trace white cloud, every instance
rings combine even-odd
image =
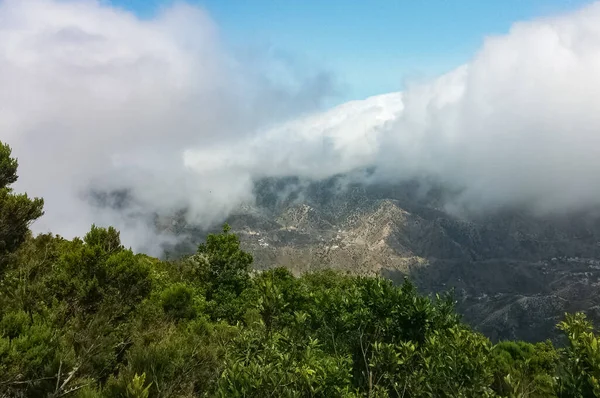
[[[131,244],[138,246],[138,232],[148,228],[135,217],[136,212],[167,212],[189,205],[196,222],[207,223],[217,220],[250,195],[250,181],[248,175],[238,175],[225,168],[194,172],[184,165],[183,153],[190,148],[211,149],[244,140],[260,127],[294,114],[314,109],[333,90],[328,74],[321,73],[291,74],[284,83],[268,79],[268,65],[276,65],[278,59],[258,54],[241,58],[227,50],[219,40],[217,28],[202,10],[183,4],[170,7],[153,19],[142,21],[131,14],[93,1],[27,0],[4,0],[0,5],[0,138],[10,144],[20,161],[20,178],[17,188],[45,198],[46,215],[34,226],[37,231],[51,230],[67,236],[83,234],[92,222],[117,224]],[[90,187],[102,191],[125,188],[132,189],[137,201],[129,216],[91,207],[86,197]]]
[[[376,97],[343,105],[333,110],[279,126],[243,144],[247,157],[238,157],[241,168],[255,170],[256,174],[297,174],[308,177],[319,178],[361,167],[377,165],[379,178],[394,180],[432,177],[462,192],[459,198],[448,206],[466,207],[472,211],[491,210],[508,206],[524,206],[537,213],[564,212],[600,206],[600,57],[600,1],[575,12],[545,19],[516,23],[507,35],[487,38],[483,46],[469,63],[429,83],[410,85],[405,92]]]
[[[510,205],[525,205],[538,212],[565,211],[600,205],[600,74],[600,2],[573,13],[562,16],[515,24],[508,35],[488,38],[483,47],[468,65],[440,79],[436,83],[410,89],[405,94],[405,109],[386,138],[387,158],[401,159],[400,168],[408,163],[408,168],[436,176],[441,180],[465,189],[462,198],[467,206],[485,208]]]
[[[515,24],[508,35],[488,38],[470,63],[430,83],[411,86],[405,91],[348,103],[323,113],[316,113],[281,124],[275,122],[314,109],[333,89],[328,75],[288,69],[295,81],[288,86],[268,79],[269,61],[244,59],[228,50],[219,40],[217,28],[202,10],[184,5],[171,7],[154,19],[143,21],[127,13],[92,1],[6,0],[0,3],[0,136],[12,146],[21,163],[18,189],[46,198],[46,215],[36,226],[37,231],[49,229],[67,236],[82,235],[92,222],[114,224],[123,230],[127,244],[153,246],[157,239],[135,215],[150,212],[167,213],[186,206],[193,222],[208,224],[219,221],[243,201],[252,200],[252,181],[259,177],[291,175],[317,179],[376,164],[381,178],[407,179],[426,175],[464,190],[459,204],[478,209],[524,204],[540,211],[561,211],[600,205],[600,2],[569,15]],[[85,196],[91,186],[100,191],[130,188],[137,200],[125,214],[93,207]]]

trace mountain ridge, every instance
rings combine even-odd
[[[600,291],[600,219],[586,213],[540,217],[523,211],[507,210],[493,214],[480,214],[467,218],[446,212],[443,205],[443,191],[438,187],[417,183],[367,185],[350,183],[340,188],[340,177],[304,184],[295,179],[274,179],[257,184],[257,199],[255,204],[245,206],[226,220],[239,237],[243,248],[253,254],[255,267],[262,270],[282,265],[297,274],[328,268],[351,274],[379,275],[399,282],[406,276],[413,280],[422,291],[431,293],[455,289],[458,309],[468,322],[494,340],[516,338],[536,341],[555,337],[553,327],[566,311],[587,310],[592,319],[600,319],[600,300],[595,299]],[[181,229],[181,236],[187,236],[188,246],[180,245],[177,250],[181,253],[193,251],[193,242],[200,241],[207,233],[187,225]],[[272,195],[284,191],[285,195]]]

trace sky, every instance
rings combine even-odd
[[[423,178],[439,182],[457,194],[442,205],[458,215],[517,208],[541,216],[600,209],[600,1],[588,4],[553,1],[456,1],[462,8],[449,10],[448,2],[410,2],[411,10],[395,11],[393,2],[285,2],[286,8],[277,8],[275,1],[158,4],[154,10],[126,3],[89,0],[0,0],[0,140],[9,144],[19,161],[19,178],[13,189],[45,199],[45,215],[32,226],[34,232],[54,232],[66,237],[83,236],[92,224],[118,227],[125,243],[137,250],[160,255],[161,244],[175,238],[155,231],[154,215],[168,217],[184,209],[188,223],[212,229],[231,214],[255,203],[253,185],[262,178],[296,176],[306,183],[342,174],[361,183],[381,182],[394,183]],[[120,201],[114,192],[128,192],[127,201]],[[367,176],[360,170],[376,170]]]
[[[360,1],[334,0],[322,1],[316,0],[194,0],[190,2],[207,10],[218,26],[225,40],[233,46],[262,48],[285,53],[313,66],[329,71],[337,79],[339,94],[328,103],[335,104],[402,89],[407,81],[430,79],[468,61],[481,45],[486,36],[506,33],[514,22],[556,14],[575,9],[592,1],[586,0],[511,0],[493,1],[471,0],[427,0],[423,1],[391,0]],[[169,0],[106,0],[146,18],[173,2]]]

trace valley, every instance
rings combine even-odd
[[[331,269],[350,274],[383,276],[399,283],[408,276],[424,293],[433,293],[454,290],[458,310],[467,322],[493,340],[520,339],[531,341],[554,339],[557,334],[554,325],[568,312],[584,310],[593,320],[600,320],[600,220],[589,213],[542,217],[515,210],[466,216],[458,216],[443,210],[449,196],[442,189],[413,182],[408,183],[369,185],[348,183],[344,178],[338,177],[319,182],[305,183],[295,179],[271,179],[257,184],[255,205],[243,207],[226,220],[242,241],[242,247],[254,255],[254,267],[260,270],[283,266],[298,275],[311,271]],[[177,231],[187,239],[175,249],[179,254],[194,251],[194,242],[200,240],[206,233],[183,223]]]

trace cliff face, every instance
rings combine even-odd
[[[566,311],[585,310],[596,320],[600,320],[600,218],[586,214],[540,218],[523,212],[507,211],[484,215],[458,217],[443,210],[443,195],[440,190],[432,189],[423,190],[419,184],[375,185],[341,184],[335,179],[305,185],[292,179],[262,181],[256,188],[257,203],[247,207],[227,219],[233,230],[239,235],[245,248],[254,255],[256,268],[263,269],[282,265],[297,273],[326,268],[357,274],[381,275],[399,281],[407,274],[424,292],[439,292],[454,288],[459,310],[467,321],[493,339],[517,338],[535,341],[554,337],[554,326]],[[202,239],[201,233],[187,227],[194,242]]]

